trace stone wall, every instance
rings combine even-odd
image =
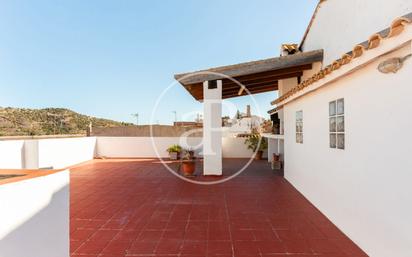
[[[144,125],[140,126],[117,127],[107,128],[93,128],[91,135],[94,136],[120,137],[151,137],[149,136],[158,137],[179,137],[188,132],[193,130],[193,133],[191,133],[187,136],[194,137],[202,137],[202,129],[197,127],[181,127],[162,125]],[[153,134],[151,134],[151,128]]]

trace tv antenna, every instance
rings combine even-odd
[[[130,114],[132,115],[132,116],[136,118],[136,125],[140,124],[139,123],[139,113]]]
[[[175,118],[175,122],[177,122],[177,111],[172,111],[172,113],[174,113]]]

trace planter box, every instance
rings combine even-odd
[[[176,152],[173,152],[169,153],[169,158],[172,160],[178,160],[180,156],[180,154]]]
[[[280,161],[273,161],[272,160],[271,165],[272,170],[280,170],[282,167],[282,162]]]

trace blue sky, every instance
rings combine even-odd
[[[277,56],[282,43],[299,43],[318,0],[258,0],[254,1],[246,0],[134,0],[87,0],[35,0],[6,0],[0,2],[0,106],[24,107],[28,108],[65,107],[84,114],[124,121],[134,121],[132,113],[139,112],[140,124],[149,123],[154,105],[162,91],[174,82],[173,74]],[[173,111],[177,111],[179,120],[188,116],[184,113],[201,110],[202,106],[191,97],[182,87],[177,85],[169,90],[154,113],[153,120],[166,125],[174,120]],[[269,102],[276,97],[276,93],[256,94],[256,100],[263,115],[271,108]],[[249,96],[231,100],[240,109],[252,102]]]

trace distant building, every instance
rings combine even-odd
[[[257,129],[259,132],[261,129],[261,127],[265,120],[264,118],[256,115],[252,115],[251,109],[250,105],[247,105],[246,109],[246,113],[242,113],[238,112],[237,113],[232,119],[226,119],[223,123],[223,133],[228,136],[236,136],[240,134],[247,134],[251,133],[252,129]]]

